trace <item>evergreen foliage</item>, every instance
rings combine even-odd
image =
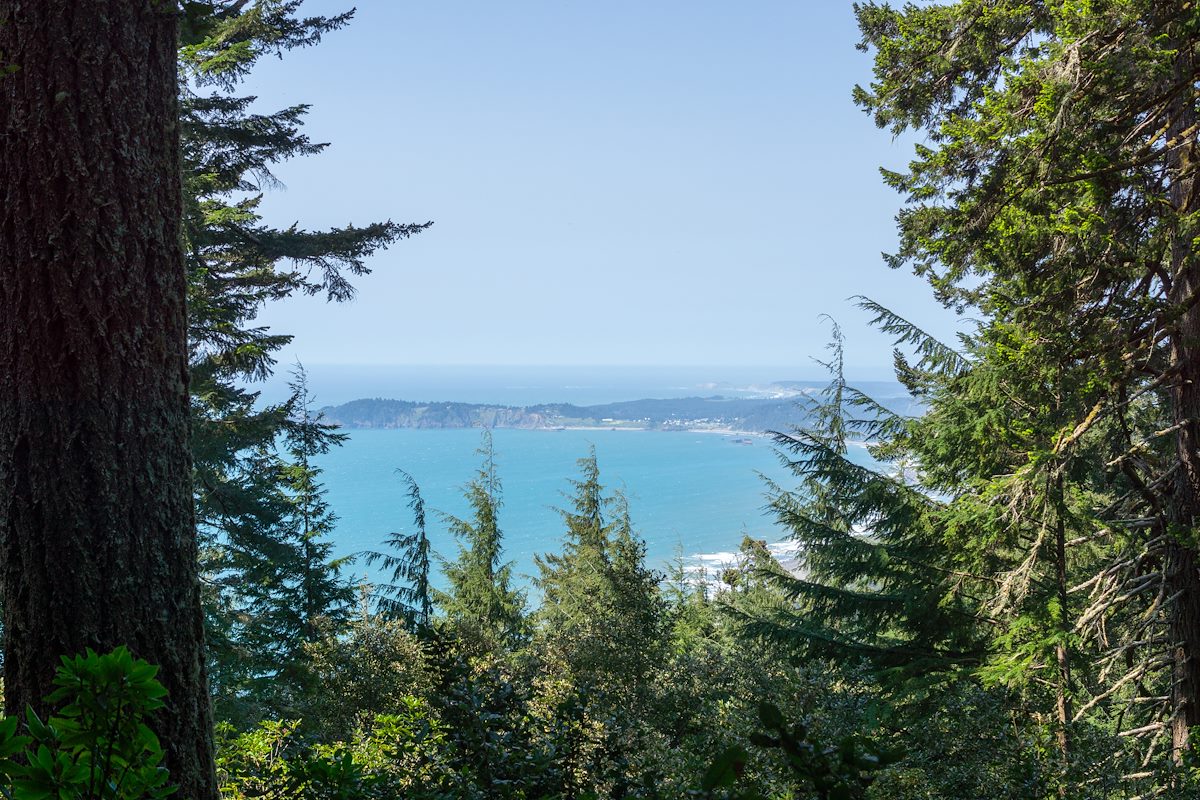
[[[274,503],[280,509],[272,527],[253,537],[231,538],[223,549],[227,587],[223,596],[236,623],[228,634],[239,646],[236,674],[225,673],[218,689],[219,705],[243,708],[246,713],[278,713],[291,709],[310,686],[307,649],[327,636],[329,631],[344,630],[354,604],[354,587],[340,574],[351,559],[333,556],[332,536],[337,520],[325,499],[315,458],[346,439],[314,413],[305,371],[298,364],[291,384],[292,393],[279,441],[283,452],[264,464],[274,470]]]
[[[477,453],[482,462],[474,478],[464,486],[463,493],[472,513],[468,519],[447,514],[442,517],[459,544],[457,558],[442,564],[448,586],[446,590],[434,590],[433,595],[436,604],[464,641],[472,642],[486,652],[516,641],[523,632],[525,599],[522,592],[512,587],[512,564],[503,560],[503,536],[498,522],[501,503],[501,484],[496,467],[493,441],[490,431],[485,430]]]
[[[331,16],[299,16],[300,0],[218,0],[185,4],[179,61],[188,81],[181,85],[181,125],[185,206],[183,238],[189,278],[188,304],[193,468],[205,587],[210,676],[219,698],[241,697],[246,682],[270,667],[276,644],[264,651],[245,634],[261,626],[259,594],[279,594],[271,576],[294,556],[296,507],[288,482],[306,468],[285,463],[276,448],[291,428],[295,401],[263,405],[252,385],[272,374],[275,354],[292,339],[255,323],[263,306],[298,294],[324,294],[333,302],[353,296],[351,278],[367,274],[366,258],[383,247],[422,231],[428,224],[371,223],[310,232],[297,225],[278,229],[263,223],[259,210],[265,191],[279,185],[272,168],[287,159],[318,154],[327,146],[310,140],[302,130],[308,106],[300,105],[265,113],[254,110],[255,97],[236,94],[238,86],[262,56],[317,44],[323,36],[348,24],[352,11]]]
[[[385,222],[315,231],[265,225],[259,207],[281,161],[322,151],[302,133],[305,105],[262,114],[236,89],[260,57],[315,44],[352,16],[300,17],[300,0],[218,0],[182,4],[182,113],[194,467],[216,711],[221,718],[220,779],[226,798],[864,798],[1190,798],[1200,784],[1197,749],[1189,734],[1200,721],[1200,269],[1197,255],[1200,16],[1190,3],[961,0],[904,5],[856,3],[863,49],[875,51],[874,82],[854,95],[882,128],[925,135],[907,169],[883,174],[906,198],[891,266],[913,268],[946,306],[977,317],[953,345],[866,297],[858,302],[894,344],[895,374],[918,402],[908,417],[848,385],[839,328],[833,325],[828,388],[805,409],[806,425],[772,434],[796,485],[768,484],[769,512],[798,547],[795,563],[777,561],[764,541],[745,536],[737,562],[713,581],[689,571],[681,550],[668,582],[649,566],[625,496],[605,489],[594,449],[582,459],[564,510],[562,549],[536,557],[541,604],[531,615],[503,555],[502,490],[491,433],[484,431],[478,470],[463,488],[467,514],[441,516],[459,545],[437,590],[424,501],[415,479],[401,470],[414,525],[365,558],[390,573],[391,583],[355,598],[330,541],[338,519],[326,502],[316,461],[346,437],[321,418],[299,365],[288,401],[264,406],[249,385],[268,376],[288,339],[255,323],[261,307],[301,292],[346,301],[371,254],[428,226]],[[16,798],[169,796],[162,749],[146,723],[163,704],[154,668],[122,650],[63,659],[49,718],[0,719],[0,793]]]
[[[594,446],[587,457],[579,459],[580,477],[571,481],[574,489],[568,508],[559,511],[566,525],[561,552],[536,556],[539,575],[535,581],[542,594],[542,604],[536,616],[543,656],[550,661],[549,670],[577,683],[611,690],[637,690],[661,658],[666,640],[666,620],[658,586],[661,576],[644,565],[645,545],[634,531],[626,498],[620,494],[607,495],[601,482]]]
[[[396,470],[407,487],[408,506],[413,515],[413,532],[408,534],[393,532],[384,540],[391,552],[370,551],[363,554],[368,565],[379,562],[382,568],[391,572],[392,583],[376,588],[375,601],[381,614],[390,619],[402,619],[417,631],[428,630],[432,623],[433,607],[433,592],[430,581],[431,549],[426,531],[426,512],[419,485],[408,472]]]
[[[1193,531],[1199,511],[1197,383],[1200,267],[1194,248],[1197,17],[1187,4],[982,2],[961,1],[895,7],[871,2],[856,5],[864,49],[875,51],[875,81],[854,96],[881,127],[926,135],[908,169],[883,175],[908,201],[898,218],[901,247],[888,261],[925,277],[945,305],[978,316],[956,349],[936,341],[916,326],[867,299],[862,304],[897,342],[896,375],[925,405],[924,414],[903,419],[845,385],[837,358],[830,363],[834,379],[809,428],[776,435],[801,483],[795,491],[772,487],[772,509],[801,545],[800,576],[775,576],[787,602],[755,617],[750,629],[848,662],[865,657],[911,691],[930,682],[966,677],[1010,691],[1051,736],[1058,759],[1052,780],[1066,797],[1111,790],[1112,775],[1126,775],[1128,792],[1154,787],[1186,755],[1189,728],[1200,722],[1200,580]],[[865,468],[846,456],[850,438],[866,439],[879,468]]]
[[[288,458],[281,466],[282,474],[280,482],[289,510],[283,526],[284,541],[291,547],[293,555],[283,566],[291,568],[278,583],[287,588],[278,605],[289,610],[293,616],[288,622],[289,633],[276,632],[276,640],[311,644],[319,639],[323,628],[341,629],[348,620],[354,601],[354,589],[340,574],[353,560],[349,557],[334,557],[332,536],[338,520],[325,499],[325,490],[319,480],[322,471],[314,462],[315,458],[342,444],[348,438],[314,412],[315,400],[309,389],[306,371],[297,364],[292,381],[291,413],[283,431],[282,444]],[[299,655],[300,646],[293,646],[290,652],[282,655],[289,662]]]
[[[824,363],[833,377],[823,395],[810,401],[809,427],[773,434],[783,461],[801,480],[795,492],[771,483],[769,508],[798,545],[802,568],[797,575],[773,568],[758,570],[780,588],[788,602],[780,607],[761,609],[751,617],[751,631],[799,646],[809,657],[868,658],[880,668],[923,677],[979,662],[982,650],[974,639],[973,613],[967,599],[957,592],[958,578],[942,564],[944,549],[934,522],[940,503],[931,495],[907,483],[901,474],[891,475],[859,465],[848,454],[848,437],[876,432],[881,426],[880,411],[872,404],[862,419],[848,413],[870,401],[847,386],[842,371],[840,330],[834,325],[833,358]]]

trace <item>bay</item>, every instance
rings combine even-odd
[[[610,430],[497,430],[493,432],[498,470],[504,488],[500,517],[506,556],[523,584],[535,573],[534,554],[558,551],[565,526],[556,509],[566,506],[571,478],[578,476],[577,461],[595,447],[603,484],[627,494],[635,527],[647,543],[647,563],[662,570],[679,547],[691,564],[715,565],[732,560],[744,534],[775,543],[785,536],[764,513],[766,485],[759,473],[790,487],[795,479],[780,462],[771,441],[763,437],[734,437],[711,433]],[[428,509],[463,516],[469,513],[460,489],[479,467],[480,430],[354,429],[345,445],[319,459],[330,503],[340,517],[334,538],[341,555],[380,547],[388,532],[412,530],[405,488],[395,470],[401,468],[411,473],[420,485]],[[428,529],[434,549],[447,558],[456,554],[456,543],[436,514],[430,513]],[[382,576],[360,562],[352,568],[354,575],[376,583]]]

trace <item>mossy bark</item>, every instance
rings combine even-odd
[[[206,684],[188,443],[188,393],[184,262],[181,250],[176,3],[159,0],[0,0],[0,52],[20,71],[0,79],[0,549],[5,631],[5,702],[9,711],[42,704],[60,655],[127,644],[135,654],[160,665],[169,705],[155,721],[180,798],[216,798],[209,703]]]

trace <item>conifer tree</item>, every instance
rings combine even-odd
[[[634,531],[626,498],[620,493],[606,494],[602,485],[594,446],[586,457],[579,459],[580,477],[571,481],[574,491],[568,508],[559,511],[566,525],[561,552],[536,556],[539,573],[536,582],[544,598],[537,615],[538,631],[544,652],[554,667],[582,684],[603,684],[610,689],[635,691],[662,657],[667,635],[665,605],[657,587],[661,576],[645,566],[645,544]]]
[[[668,623],[666,604],[659,587],[664,575],[646,566],[646,544],[634,528],[627,498],[623,492],[617,490],[612,496],[613,528],[609,545],[611,560],[608,572],[612,598],[610,604],[610,635],[626,647],[618,656],[621,667],[633,682],[643,680],[652,673],[662,660],[667,639]]]
[[[297,363],[290,386],[292,390],[290,405],[292,412],[283,432],[282,443],[289,460],[281,464],[283,486],[289,508],[283,532],[295,551],[295,576],[288,580],[295,598],[292,608],[296,615],[294,624],[298,640],[304,643],[316,642],[323,626],[337,631],[348,619],[354,602],[354,589],[340,574],[353,559],[347,556],[334,557],[331,538],[338,520],[325,499],[325,490],[319,479],[323,472],[313,461],[341,444],[349,437],[337,431],[337,426],[324,422],[323,415],[314,411],[315,399],[309,389],[306,371]]]
[[[865,49],[875,50],[875,82],[855,95],[882,128],[926,136],[907,169],[883,174],[909,203],[899,216],[900,247],[888,261],[926,276],[939,300],[980,320],[955,350],[882,308],[873,307],[880,325],[916,352],[915,358],[897,355],[897,375],[928,407],[921,419],[902,420],[861,396],[845,395],[890,471],[873,473],[846,460],[834,425],[782,438],[805,482],[800,495],[777,494],[776,509],[806,541],[804,579],[792,585],[814,611],[791,628],[808,640],[877,653],[900,645],[1030,692],[1053,720],[1065,756],[1071,727],[1090,723],[1112,733],[1147,737],[1145,764],[1166,750],[1180,761],[1200,715],[1200,573],[1194,532],[1200,507],[1199,261],[1195,247],[1198,18],[1187,3],[1038,3],[962,0],[897,8],[868,2],[856,6]]]
[[[570,498],[570,507],[559,512],[567,526],[560,553],[549,553],[536,556],[535,562],[539,572],[538,586],[543,595],[542,618],[548,620],[574,617],[567,610],[571,603],[587,597],[596,597],[601,592],[611,564],[610,541],[615,526],[606,518],[605,511],[612,501],[604,495],[593,445],[588,456],[578,460],[581,476],[570,481],[575,493]],[[548,622],[549,627],[558,627],[556,622]]]
[[[1073,391],[1060,373],[1028,373],[1023,365],[993,363],[973,340],[966,341],[971,358],[962,357],[872,303],[864,304],[877,314],[877,322],[924,353],[899,372],[930,403],[923,416],[905,420],[844,384],[839,355],[829,364],[835,377],[825,397],[810,415],[812,426],[775,436],[802,485],[794,492],[772,485],[771,509],[800,545],[800,571],[796,576],[773,569],[768,577],[792,603],[757,612],[753,629],[803,646],[808,653],[857,661],[866,657],[892,680],[905,675],[911,689],[968,676],[1021,693],[1025,705],[1053,723],[1060,763],[1059,785],[1064,788],[1079,779],[1078,770],[1095,768],[1074,758],[1069,735],[1078,722],[1076,703],[1087,708],[1098,674],[1079,674],[1090,662],[1081,656],[1077,627],[1083,617],[1082,603],[1069,592],[1074,583],[1105,568],[1103,555],[1088,539],[1088,504],[1095,501],[1091,449],[1081,447],[1078,458],[1063,459],[1047,474],[1039,463],[1061,429],[1050,412]],[[866,438],[883,469],[863,466],[848,458],[847,435]],[[996,393],[998,385],[1020,394],[1022,403]]]
[[[714,621],[713,606],[708,597],[711,583],[704,569],[689,565],[684,556],[683,545],[678,543],[672,559],[668,564],[666,574],[660,590],[667,610],[673,648],[677,654],[695,649],[701,641],[709,637],[714,631]]]
[[[591,788],[606,795],[621,796],[631,791],[632,762],[656,740],[652,722],[659,719],[662,689],[653,679],[665,666],[670,638],[668,613],[657,588],[661,576],[645,566],[645,545],[635,533],[625,496],[604,491],[594,448],[578,462],[580,473],[561,515],[566,527],[560,552],[536,556],[536,584],[544,597],[535,617],[531,650],[538,665],[535,709],[572,733],[559,745],[565,770],[579,795]]]
[[[249,110],[257,98],[232,93],[262,55],[318,43],[323,35],[348,24],[351,14],[297,19],[298,0],[260,0],[254,3],[221,1],[188,16],[189,37],[179,56],[184,68],[198,89],[216,88],[209,92],[185,90],[182,102],[185,202],[185,241],[189,272],[189,336],[199,503],[202,518],[220,530],[232,516],[256,515],[256,502],[268,494],[255,484],[259,465],[245,456],[271,443],[281,429],[288,410],[282,404],[255,408],[258,394],[242,386],[270,375],[276,352],[292,339],[253,324],[263,305],[297,294],[325,294],[332,301],[346,300],[355,293],[348,277],[367,274],[365,259],[375,251],[428,226],[385,222],[320,231],[265,226],[258,213],[264,190],[278,185],[272,166],[287,159],[320,153],[327,145],[313,142],[301,131],[307,106],[296,106],[265,114]]]
[[[499,510],[501,506],[501,485],[496,466],[492,432],[485,430],[477,454],[483,461],[474,478],[462,489],[471,511],[469,519],[444,514],[444,520],[458,541],[457,559],[443,563],[443,570],[449,586],[445,591],[434,590],[434,601],[467,644],[484,652],[493,651],[519,640],[524,622],[524,594],[511,586],[512,563],[503,561],[503,538],[499,523]]]
[[[188,439],[187,275],[178,239],[183,208],[179,180],[177,13],[176,3],[43,0],[36,3],[6,3],[0,12],[0,177],[0,541],[5,642],[4,689],[8,711],[44,710],[61,657],[122,646],[160,668],[158,676],[167,691],[164,710],[150,721],[166,752],[166,765],[180,797],[215,800],[217,794],[204,651]],[[42,747],[55,776],[66,768]],[[70,769],[88,770],[63,753]]]
[[[232,577],[224,595],[236,623],[230,635],[238,645],[237,662],[224,675],[227,682],[220,687],[218,710],[228,715],[241,708],[241,714],[288,713],[309,683],[308,652],[314,645],[345,627],[351,615],[355,597],[354,587],[341,575],[351,558],[333,556],[332,535],[338,519],[328,505],[315,460],[347,438],[313,411],[314,402],[303,366],[297,365],[290,383],[292,391],[280,442],[283,451],[270,462],[277,496],[272,500],[281,510],[273,525],[258,535],[231,539],[222,550]]]
[[[302,130],[308,106],[299,105],[267,113],[252,109],[257,98],[235,93],[260,57],[318,44],[323,36],[350,23],[352,11],[331,16],[299,16],[300,0],[222,0],[186,4],[179,61],[189,80],[181,89],[185,250],[189,281],[188,309],[194,479],[214,684],[234,686],[246,678],[244,666],[256,658],[252,647],[240,638],[246,629],[245,611],[230,595],[267,579],[289,550],[283,530],[291,509],[281,482],[276,445],[288,424],[290,403],[262,404],[252,384],[272,374],[275,354],[292,339],[254,323],[262,306],[299,294],[324,294],[333,302],[353,296],[351,277],[367,274],[366,258],[381,248],[423,230],[428,224],[375,223],[318,231],[264,225],[258,212],[266,191],[279,185],[272,171],[275,165],[290,158],[319,154],[327,145],[311,141]]]
[[[424,502],[419,486],[412,475],[402,470],[396,470],[407,487],[408,506],[413,515],[413,532],[408,534],[392,532],[384,542],[392,552],[386,553],[376,551],[363,553],[368,565],[379,562],[383,569],[390,570],[393,583],[382,586],[376,590],[374,601],[383,618],[404,620],[414,631],[428,630],[432,622],[433,606],[433,591],[429,581],[430,571],[431,548],[426,530],[426,515]]]
[[[842,333],[834,325],[833,357],[825,364],[833,378],[821,396],[808,402],[806,427],[774,434],[782,460],[801,480],[794,491],[768,480],[771,512],[799,547],[800,569],[796,576],[773,569],[773,558],[756,572],[778,583],[795,606],[757,615],[751,628],[758,634],[776,637],[801,648],[810,658],[846,656],[869,659],[883,669],[901,668],[922,676],[980,662],[983,651],[974,631],[974,605],[953,587],[957,586],[933,518],[939,506],[935,499],[903,479],[902,473],[890,474],[857,464],[848,455],[848,435],[858,435],[873,441],[896,433],[900,420],[848,386],[842,374]],[[890,456],[880,449],[875,455],[885,459]]]

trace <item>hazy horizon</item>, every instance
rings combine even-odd
[[[356,399],[381,398],[437,402],[496,403],[508,405],[566,402],[584,405],[654,398],[661,399],[727,393],[734,395],[781,381],[797,381],[820,384],[829,378],[819,365],[803,366],[712,365],[425,365],[421,364],[365,365],[303,362],[317,405],[336,405]],[[292,365],[281,362],[268,380],[247,385],[262,394],[262,401],[276,402],[286,398]],[[847,372],[852,383],[895,383],[892,375],[871,375],[860,369]]]

